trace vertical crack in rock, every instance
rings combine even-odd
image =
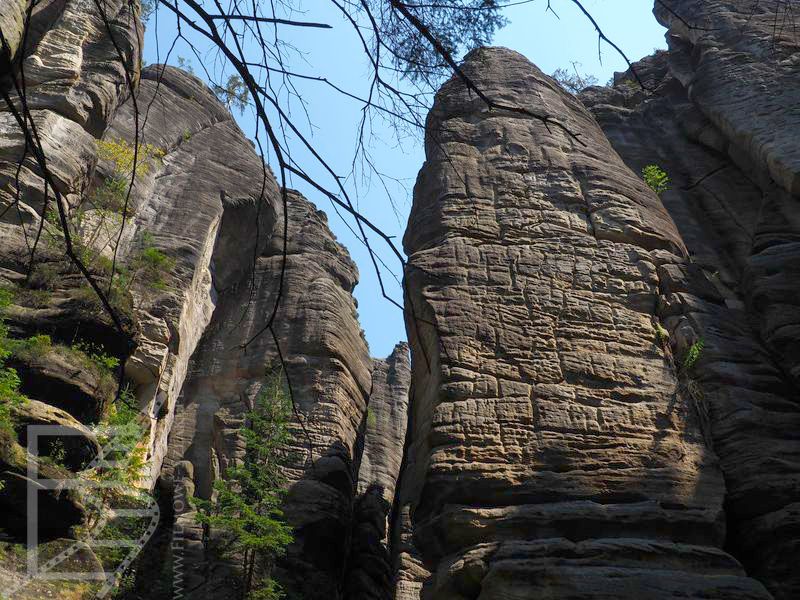
[[[371,389],[382,389],[375,409],[392,423],[399,419],[386,404],[398,383],[383,364],[385,381],[375,386],[372,380],[373,365],[357,319],[352,291],[357,281],[356,266],[328,229],[326,216],[293,190],[289,194],[289,251],[283,297],[275,324],[302,424],[293,422],[289,469],[290,487],[284,508],[288,520],[295,528],[295,539],[281,565],[279,579],[289,591],[307,599],[341,597],[350,549],[356,483],[355,462],[357,446],[362,433]],[[253,206],[244,206],[231,216],[224,212],[214,259],[214,284],[218,297],[216,310],[192,360],[173,428],[164,476],[170,479],[172,465],[181,466],[182,476],[171,478],[182,486],[191,470],[191,485],[199,497],[209,498],[213,481],[242,456],[243,449],[237,431],[265,381],[265,372],[278,364],[278,355],[270,334],[261,335],[245,350],[240,346],[261,328],[275,301],[282,260],[282,218],[273,219],[271,227],[264,230],[251,289],[251,274],[241,268],[236,277],[225,274],[230,260],[252,260],[252,253],[241,253],[242,229],[254,219]],[[230,584],[230,566],[201,554],[196,579],[200,592],[218,599],[236,595],[236,583]],[[176,517],[188,529],[199,530],[191,512]],[[389,480],[378,472],[376,483],[389,487]],[[399,358],[390,360],[392,369],[403,369]],[[273,184],[268,193],[278,200],[277,187]],[[379,470],[383,457],[375,457],[374,466]]]
[[[681,387],[669,355],[656,341],[657,308],[662,298],[658,269],[685,262],[684,243],[660,200],[619,158],[588,111],[523,57],[506,49],[481,49],[469,54],[463,68],[491,98],[556,117],[587,144],[581,147],[563,131],[528,117],[489,110],[455,78],[442,86],[428,120],[427,159],[417,181],[406,238],[408,293],[426,320],[408,325],[414,363],[407,465],[401,479],[397,529],[397,600],[555,597],[562,598],[625,598],[691,596],[769,599],[769,595],[725,550],[724,482],[715,453],[707,446],[689,394]]]
[[[690,597],[793,600],[800,596],[800,408],[800,210],[797,17],[784,0],[675,0],[653,11],[668,30],[669,49],[636,63],[649,91],[637,90],[630,73],[617,74],[610,88],[592,87],[575,98],[510,49],[480,49],[469,54],[463,68],[490,98],[555,118],[584,142],[519,112],[491,111],[455,77],[441,88],[427,122],[426,153],[405,238],[409,345],[399,344],[385,360],[370,359],[352,294],[358,271],[318,210],[298,193],[289,190],[289,252],[285,286],[275,326],[296,402],[285,513],[296,535],[276,574],[291,595],[306,600],[462,600]],[[57,479],[82,468],[99,448],[92,426],[105,416],[114,393],[111,378],[82,367],[63,345],[86,342],[121,360],[140,408],[151,416],[144,483],[161,491],[162,527],[136,565],[139,588],[159,600],[181,560],[184,589],[194,598],[238,599],[241,578],[230,562],[210,554],[189,499],[211,497],[213,483],[244,455],[239,428],[279,356],[269,333],[243,348],[273,309],[281,270],[283,211],[279,187],[270,172],[261,198],[263,163],[225,108],[199,79],[172,67],[139,68],[141,28],[129,2],[106,0],[110,29],[138,88],[140,143],[158,151],[132,188],[129,218],[117,243],[121,207],[102,206],[98,195],[120,172],[97,155],[104,142],[130,148],[135,138],[133,107],[117,51],[92,1],[43,0],[35,4],[26,48],[20,48],[27,0],[9,0],[0,5],[0,25],[9,47],[0,67],[22,61],[27,99],[56,185],[100,281],[108,281],[103,259],[131,266],[146,247],[162,253],[170,267],[160,280],[134,282],[118,303],[139,344],[134,355],[58,246],[58,234],[39,247],[36,268],[27,278],[30,244],[41,221],[45,187],[11,112],[0,106],[0,282],[15,292],[6,317],[13,338],[49,334],[55,343],[40,356],[12,357],[30,401],[14,409],[15,432],[0,431],[4,553],[24,536],[26,424],[57,424],[76,434],[63,438],[63,467],[42,460],[41,474]],[[39,521],[43,552],[59,551],[88,514],[79,494],[43,494]],[[650,163],[666,169],[672,186],[659,199],[637,175]],[[98,556],[86,546],[78,560],[99,570]],[[66,588],[47,582],[41,593],[61,597]],[[686,356],[702,341],[702,351],[686,367]],[[4,583],[20,577],[2,565]]]
[[[392,564],[389,552],[389,523],[404,451],[408,413],[408,395],[411,377],[408,345],[400,342],[386,360],[373,360],[372,384],[367,411],[365,415],[363,450],[360,461],[353,519],[353,529],[344,598],[383,600],[387,598],[392,585]]]

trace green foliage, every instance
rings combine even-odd
[[[126,386],[116,401],[110,405],[106,415],[98,425],[95,432],[99,443],[105,448],[112,447],[103,457],[108,461],[120,461],[119,465],[102,467],[87,475],[89,478],[111,485],[103,490],[102,494],[106,500],[130,497],[146,463],[146,446],[142,443],[146,435],[146,430],[142,423],[143,415],[136,409],[136,399],[130,387]]]
[[[194,74],[194,70],[191,61],[182,56],[177,56],[177,66],[182,69],[191,74]]]
[[[122,269],[119,267],[111,288],[111,292],[107,297],[110,303],[115,309],[124,314],[130,315],[133,309],[131,296],[128,292],[128,287],[127,280]],[[88,316],[93,317],[101,313],[105,310],[95,290],[87,283],[85,283],[77,289],[72,292],[72,297],[81,305]]]
[[[45,290],[51,290],[55,288],[60,276],[60,269],[58,263],[36,263],[30,275],[27,284],[29,288]]]
[[[619,83],[627,89],[633,91],[641,90],[641,85],[633,79],[624,79]]]
[[[97,537],[103,540],[129,542],[140,538],[145,532],[148,522],[139,517],[118,517],[111,520],[97,533]],[[119,564],[123,562],[130,552],[130,546],[98,546],[92,549],[107,572],[113,572]],[[122,580],[119,585],[129,586],[132,582]]]
[[[271,576],[275,562],[292,540],[291,527],[284,521],[281,506],[285,491],[285,477],[282,470],[285,459],[285,448],[290,440],[288,425],[291,413],[291,407],[284,387],[282,373],[278,372],[268,377],[261,394],[257,397],[254,409],[246,415],[245,423],[240,431],[246,450],[242,463],[228,469],[224,478],[214,482],[215,501],[196,500],[199,522],[225,534],[227,538],[224,553],[239,561],[244,577],[245,597],[251,600],[273,600],[283,597],[280,587]]]
[[[148,23],[150,18],[156,7],[157,0],[141,0],[140,7],[141,5],[140,19],[145,28]]]
[[[114,166],[114,174],[129,179],[134,171],[134,162],[136,166],[135,177],[141,177],[148,174],[154,160],[160,160],[164,155],[164,150],[150,144],[139,144],[138,152],[134,152],[134,145],[121,138],[114,140],[97,140],[98,156],[101,160],[107,160],[112,162]]]
[[[119,359],[104,352],[104,350],[98,345],[82,341],[78,341],[71,346],[72,350],[82,353],[86,357],[97,367],[101,370],[107,372],[113,372],[120,364]]]
[[[124,209],[135,166],[135,178],[143,177],[149,173],[154,161],[159,160],[164,157],[164,150],[150,144],[139,144],[137,153],[134,145],[123,139],[97,140],[98,157],[102,160],[110,161],[114,167],[110,176],[106,178],[104,182],[93,190],[89,199],[95,208],[106,210],[116,213],[121,213]]]
[[[373,410],[372,411],[368,406],[367,411],[367,416],[366,420],[368,428],[374,428],[377,424],[377,418]]]
[[[47,306],[52,296],[52,292],[48,289],[39,289],[38,286],[34,289],[23,287],[16,289],[14,295],[15,303],[21,306],[33,308],[41,308]]]
[[[668,341],[669,337],[669,333],[660,323],[656,323],[655,328],[656,336],[656,340],[659,344],[663,344]]]
[[[182,133],[182,137],[183,141],[188,141],[190,140],[192,136],[191,132],[187,127]]]
[[[690,346],[684,358],[683,365],[686,370],[691,369],[698,361],[704,348],[704,340],[700,338]]]
[[[66,449],[63,442],[60,438],[57,438],[49,444],[49,448],[46,449],[47,455],[43,454],[38,455],[40,462],[48,463],[56,466],[63,467],[66,459]]]
[[[551,77],[567,91],[574,95],[578,94],[584,89],[598,84],[598,79],[594,76],[590,74],[580,73],[578,68],[582,64],[578,62],[572,62],[572,72],[564,68],[558,68],[552,73]]]
[[[90,199],[94,207],[100,209],[108,210],[115,213],[122,213],[125,207],[125,202],[130,181],[129,179],[117,174],[113,174],[104,181],[101,185],[94,189]]]
[[[507,22],[503,15],[502,8],[505,3],[498,0],[449,0],[445,2],[407,2],[410,11],[426,28],[428,32],[455,58],[474,48],[489,45],[495,31],[504,26]],[[365,0],[365,5],[370,7],[377,19],[378,32],[382,43],[389,47],[394,66],[411,79],[418,82],[427,82],[450,74],[450,70],[444,65],[440,55],[423,34],[408,26],[406,18],[397,10],[387,10],[385,0]]]
[[[13,352],[13,341],[8,338],[8,330],[5,324],[5,314],[12,301],[12,293],[7,288],[0,288],[0,431],[6,435],[13,434],[13,427],[11,421],[11,410],[13,406],[21,404],[27,400],[19,391],[20,379],[15,369],[6,366],[6,362]]]
[[[645,183],[659,196],[669,189],[670,180],[666,172],[657,165],[652,164],[646,166],[642,169],[642,173]]]
[[[60,230],[62,226],[59,213],[57,208],[52,206],[52,202],[50,206],[45,213],[45,221],[54,227]]]
[[[248,103],[249,97],[249,90],[239,75],[230,75],[224,86],[214,84],[213,89],[218,98],[226,105],[229,110],[236,108],[242,115]]]
[[[155,247],[152,234],[145,232],[142,237],[140,249],[132,258],[130,262],[131,276],[131,282],[138,280],[143,280],[144,284],[154,289],[163,289],[167,286],[165,279],[175,266],[175,261],[163,252]]]
[[[28,361],[44,357],[52,348],[52,341],[49,335],[38,334],[22,340],[13,340],[10,345],[14,356],[23,360]]]

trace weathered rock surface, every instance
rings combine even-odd
[[[389,551],[389,519],[395,498],[396,486],[403,458],[408,416],[408,396],[411,377],[408,344],[400,343],[386,360],[373,360],[372,384],[366,416],[366,426],[358,474],[357,495],[354,506],[352,538],[343,598],[386,599],[392,586],[392,563]]]
[[[408,344],[401,343],[396,346],[391,355],[384,360],[373,359],[372,381],[364,440],[364,448],[358,472],[358,493],[364,493],[369,488],[376,485],[381,488],[384,499],[391,503],[393,499],[402,461],[407,423],[408,395],[411,379]]]
[[[22,89],[28,116],[34,124],[53,184],[68,211],[80,205],[97,157],[95,138],[102,134],[121,99],[128,93],[124,74],[127,69],[133,80],[138,78],[140,26],[131,3],[112,0],[103,4],[104,18],[93,1],[69,0],[62,2],[3,2],[1,21],[4,40],[0,84],[18,112],[23,114]],[[46,333],[65,343],[88,338],[112,355],[123,357],[129,346],[129,336],[120,334],[102,311],[88,310],[80,296],[84,282],[65,261],[63,248],[50,247],[50,226],[40,238],[34,271],[30,273],[32,249],[47,198],[53,210],[53,188],[43,184],[42,169],[26,146],[22,130],[5,100],[0,107],[0,285],[14,289],[14,304],[5,316],[12,334],[19,337]],[[80,468],[97,452],[97,441],[85,426],[98,421],[113,390],[91,369],[54,349],[43,355],[10,361],[22,377],[21,391],[34,399],[13,411],[19,438],[4,429],[0,462],[2,469],[2,528],[15,539],[25,538],[27,489],[40,485],[27,480],[29,462],[37,465],[39,479],[73,479],[74,474],[51,460],[29,458],[18,441],[26,442],[25,425],[59,425],[63,431],[76,434],[57,437],[62,446],[57,453],[70,468]],[[41,539],[72,535],[71,528],[86,521],[86,509],[77,491],[55,487],[39,493],[38,519]],[[48,454],[50,441],[43,440],[42,454]],[[28,35],[21,33],[29,17]]]
[[[673,181],[663,200],[689,249],[692,262],[683,268],[660,271],[665,298],[658,310],[671,334],[672,347],[679,356],[695,341],[702,338],[705,348],[690,375],[695,397],[706,415],[711,439],[725,476],[729,551],[742,561],[750,574],[764,583],[777,598],[794,598],[800,594],[800,580],[794,566],[800,556],[797,509],[800,498],[800,407],[797,402],[800,328],[800,304],[794,292],[800,284],[800,225],[795,184],[798,172],[796,130],[800,123],[789,99],[799,94],[792,58],[800,44],[787,5],[774,2],[761,3],[755,12],[751,2],[677,2],[673,8],[687,23],[657,7],[657,16],[669,27],[670,51],[643,60],[634,67],[644,75],[650,91],[635,90],[629,74],[619,74],[614,88],[591,88],[580,97],[590,107],[617,151],[635,172],[648,164],[659,164]],[[785,27],[772,29],[776,17],[789,19]]]
[[[100,446],[93,431],[68,413],[50,405],[36,400],[30,400],[25,403],[12,409],[18,439],[22,447],[27,447],[28,438],[27,433],[29,426],[58,426],[60,430],[60,435],[45,437],[39,441],[39,449],[40,455],[51,455],[62,449],[64,454],[63,464],[72,471],[79,471],[91,462],[100,452]]]
[[[40,458],[30,456],[9,432],[0,431],[0,463],[2,467],[0,474],[0,508],[3,514],[3,537],[22,538],[27,534],[28,517],[27,512],[28,501],[27,497],[30,481],[29,474],[34,475],[39,479],[48,479],[54,481],[70,478],[74,475],[62,467]],[[46,541],[65,536],[70,536],[72,527],[84,524],[87,516],[87,510],[78,491],[70,489],[63,490],[56,488],[41,489],[37,495],[37,504],[39,509],[36,522],[38,540]],[[7,581],[0,580],[7,587]]]
[[[23,538],[28,466],[25,425],[42,423],[66,428],[36,465],[48,478],[69,478],[99,451],[90,426],[103,418],[113,395],[111,368],[100,374],[59,345],[85,341],[120,359],[139,408],[149,416],[145,486],[159,485],[162,527],[137,565],[137,595],[171,599],[175,572],[192,598],[237,598],[242,579],[232,563],[207,551],[216,533],[199,525],[190,497],[211,498],[213,483],[244,456],[239,429],[270,373],[283,362],[295,404],[286,513],[296,536],[276,575],[294,598],[314,599],[483,600],[535,598],[713,598],[790,600],[799,596],[800,520],[800,213],[798,30],[790,4],[779,0],[678,0],[656,3],[656,17],[669,28],[669,50],[636,63],[646,91],[620,73],[613,87],[586,89],[577,101],[513,51],[488,48],[471,53],[463,69],[493,99],[522,110],[491,110],[456,77],[442,87],[428,121],[427,161],[419,177],[407,235],[407,316],[413,366],[403,343],[385,360],[371,359],[355,311],[356,267],[328,229],[325,215],[295,191],[282,192],[228,112],[200,80],[175,68],[154,65],[139,72],[140,27],[130,3],[110,0],[103,3],[121,60],[93,0],[9,1],[0,4],[0,70],[25,76],[28,100],[56,187],[76,220],[76,236],[99,255],[129,267],[129,292],[116,299],[136,349],[101,309],[47,224],[35,271],[28,275],[31,242],[40,222],[46,196],[40,173],[7,106],[0,107],[0,280],[17,294],[5,317],[14,338],[46,333],[56,342],[47,352],[12,358],[31,401],[14,409],[16,434],[0,429],[0,521],[11,538]],[[156,150],[132,188],[125,224],[96,194],[118,174],[112,161],[98,161],[98,140]],[[88,516],[84,499],[69,489],[40,494],[42,549],[60,548]],[[170,268],[149,282],[133,269],[147,247],[162,254]],[[660,164],[673,180],[659,199],[637,176],[647,164]],[[14,547],[3,548],[3,589],[21,578]],[[25,598],[92,592],[49,584],[25,589]],[[87,547],[75,560],[99,568],[97,558]],[[27,9],[32,20],[25,53],[20,50]],[[0,84],[14,99],[16,92],[7,76]],[[125,69],[138,91],[130,98]],[[52,463],[62,453],[68,470]],[[685,360],[703,342],[696,361]]]
[[[490,98],[555,119],[547,125],[527,113],[490,110],[455,77],[441,88],[428,121],[427,160],[419,176],[406,237],[408,296],[417,318],[408,324],[413,360],[409,453],[400,488],[397,598],[627,598],[709,597],[768,598],[769,594],[725,550],[724,481],[714,451],[706,445],[693,399],[679,383],[674,364],[657,340],[658,306],[663,300],[659,271],[686,262],[684,243],[658,197],[620,160],[587,110],[521,56],[503,48],[471,52],[463,69]]]
[[[388,589],[387,518],[402,455],[407,404],[408,364],[404,346],[374,370],[357,318],[352,292],[357,280],[355,266],[327,228],[325,216],[295,192],[288,192],[289,252],[282,281],[282,196],[275,181],[229,113],[202,82],[179,70],[154,64],[138,74],[139,26],[125,5],[106,6],[113,35],[125,23],[121,36],[122,64],[91,3],[43,3],[34,9],[24,68],[28,82],[28,99],[44,138],[49,167],[70,211],[81,210],[74,234],[104,259],[126,266],[130,296],[122,312],[136,343],[134,352],[100,308],[81,276],[66,261],[57,240],[40,248],[37,269],[27,278],[28,239],[38,226],[44,199],[40,174],[28,155],[16,184],[15,161],[22,159],[21,135],[6,112],[3,181],[6,206],[19,196],[20,202],[2,215],[2,276],[18,291],[7,317],[14,337],[45,333],[66,344],[83,339],[124,360],[124,375],[140,410],[150,417],[144,484],[152,486],[160,476],[166,497],[182,501],[180,508],[161,503],[182,533],[179,545],[192,565],[186,584],[211,597],[236,593],[238,575],[226,561],[206,556],[204,533],[187,501],[192,494],[208,499],[213,481],[242,456],[238,430],[269,370],[285,359],[298,414],[286,511],[297,532],[283,569],[284,584],[306,597],[339,598],[351,565],[350,539],[358,527],[353,515],[357,495],[368,496],[357,484],[368,428],[369,438],[364,479],[381,486],[379,531],[384,589]],[[97,390],[91,373],[69,368],[62,355],[15,362],[23,379],[22,391],[37,399],[16,416],[24,422],[52,422],[57,406],[69,410],[74,428],[103,419],[110,389]],[[123,175],[113,160],[96,162],[102,143],[123,154],[138,145],[143,168],[125,201],[127,211],[104,204],[106,184]],[[164,256],[170,269],[150,282],[134,269],[146,249]],[[14,37],[27,4],[5,6],[0,18],[7,27],[10,60],[20,42]],[[385,440],[367,425],[367,404],[374,389],[378,428],[390,434]],[[273,335],[262,329],[282,290]],[[125,84],[124,65],[138,89],[132,98]],[[153,541],[161,556],[170,553],[161,534]],[[83,518],[80,506],[75,518],[64,519],[66,528]],[[87,23],[78,29],[76,17],[84,9]],[[219,156],[237,157],[220,163]]]
[[[8,46],[15,50],[13,58],[18,86],[24,76],[24,86],[28,107],[37,129],[54,183],[70,206],[78,206],[96,160],[95,139],[102,134],[119,102],[129,91],[125,84],[125,69],[134,79],[138,78],[141,27],[132,12],[134,5],[122,0],[110,0],[103,5],[108,28],[93,0],[69,0],[65,2],[40,2],[31,13],[29,43],[23,58],[19,48],[27,3],[12,2],[3,4],[3,31],[9,33]],[[20,206],[4,215],[3,223],[15,220],[30,223],[41,211],[45,195],[41,172],[30,152],[24,152],[24,137],[11,112],[4,103],[0,109],[0,128],[3,132],[0,148],[3,164],[0,170],[0,203],[5,207],[17,197],[19,187]],[[19,110],[21,105],[16,88],[4,79],[3,86]],[[17,177],[17,164],[23,164]],[[114,41],[122,54],[121,60]]]
[[[139,405],[148,411],[153,421],[149,457],[151,483],[159,476],[177,400],[187,372],[189,360],[212,316],[218,291],[212,288],[212,269],[216,269],[220,278],[247,269],[256,245],[258,221],[239,222],[238,256],[231,256],[219,234],[224,211],[235,213],[248,205],[254,214],[262,207],[261,227],[274,211],[275,194],[261,198],[261,178],[268,177],[268,190],[276,187],[270,173],[263,173],[260,161],[230,114],[199,79],[175,68],[152,65],[144,70],[137,94],[139,145],[148,144],[164,152],[160,159],[150,161],[150,169],[138,179],[130,199],[133,215],[120,240],[123,257],[139,253],[144,239],[175,262],[162,286],[140,285],[133,288],[135,318],[142,331],[138,347],[126,366],[126,373],[135,383]],[[132,145],[136,139],[136,110],[132,101],[125,102],[103,139],[111,141],[125,140]],[[100,180],[112,166],[100,164]],[[236,156],[236,161],[219,162],[219,156]]]
[[[299,419],[292,427],[295,436],[288,473],[291,482],[285,508],[288,519],[296,527],[295,540],[284,563],[284,584],[305,598],[337,598],[345,569],[355,483],[354,454],[371,387],[371,362],[357,322],[351,292],[356,282],[355,266],[327,229],[325,216],[294,191],[289,193],[288,252],[281,297],[274,329],[286,367]],[[170,461],[185,458],[194,465],[194,482],[197,496],[209,498],[212,482],[239,459],[243,450],[237,431],[266,380],[267,374],[281,364],[271,332],[262,330],[278,298],[282,266],[282,218],[273,221],[273,230],[263,229],[253,276],[242,269],[240,278],[214,279],[219,300],[212,321],[193,357],[170,442]],[[242,224],[254,221],[255,206],[227,222],[225,213],[220,232],[220,244],[239,244]],[[221,597],[220,581],[210,581],[207,595]],[[253,261],[252,253],[243,253],[240,260]],[[278,197],[277,188],[272,188],[273,197]]]

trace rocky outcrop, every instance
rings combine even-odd
[[[372,384],[366,416],[363,450],[358,471],[357,495],[354,506],[352,538],[345,585],[344,598],[380,599],[387,598],[392,586],[392,563],[389,551],[389,520],[394,502],[397,482],[403,460],[408,414],[408,394],[411,377],[408,344],[402,343],[397,345],[387,360],[373,360]]]
[[[428,121],[427,159],[415,187],[415,199],[406,236],[408,297],[417,317],[408,323],[413,363],[409,450],[401,484],[397,526],[398,580],[395,598],[606,597],[625,598],[686,596],[768,599],[769,595],[725,550],[725,484],[717,458],[704,439],[700,414],[680,380],[669,351],[658,342],[659,306],[665,301],[661,273],[686,263],[684,243],[658,197],[620,160],[587,110],[521,56],[503,48],[471,52],[463,70],[486,94],[518,110],[490,110],[456,77],[441,88]]]
[[[795,598],[800,592],[800,581],[793,566],[800,551],[797,504],[800,499],[798,376],[800,306],[793,291],[800,282],[797,209],[798,152],[794,132],[800,122],[788,107],[800,92],[791,61],[799,42],[794,26],[774,27],[775,19],[794,19],[782,2],[765,2],[753,10],[750,2],[677,2],[673,14],[657,6],[656,14],[669,29],[670,50],[636,63],[636,72],[645,73],[649,90],[636,90],[630,73],[618,75],[613,89],[592,88],[582,95],[620,155],[636,172],[648,164],[659,164],[673,181],[663,200],[688,247],[692,262],[684,268],[661,273],[666,295],[660,309],[676,352],[684,353],[688,345],[702,339],[705,348],[690,375],[693,392],[706,413],[713,445],[725,477],[729,551],[742,561],[750,574],[762,581],[777,598]]]
[[[97,157],[95,138],[102,134],[120,101],[130,92],[124,81],[126,69],[133,81],[138,77],[140,26],[129,2],[105,2],[102,13],[93,2],[4,2],[0,15],[3,35],[0,130],[0,286],[13,291],[13,304],[2,316],[15,337],[48,334],[66,344],[89,337],[113,356],[123,357],[130,347],[130,336],[119,331],[102,311],[88,311],[81,297],[86,282],[65,262],[63,249],[49,243],[57,234],[49,226],[38,236],[46,203],[54,210],[54,186],[67,212],[80,205]],[[51,346],[48,338],[46,351],[26,356],[16,355],[7,359],[22,379],[20,390],[32,399],[11,412],[17,432],[3,422],[1,462],[3,471],[0,501],[4,506],[0,527],[15,540],[25,536],[27,488],[42,485],[28,481],[28,462],[35,464],[38,478],[56,480],[74,477],[72,471],[54,463],[57,455],[69,469],[79,470],[95,456],[99,444],[86,426],[96,423],[113,394],[113,383],[60,346]],[[71,528],[86,522],[86,509],[78,491],[55,486],[39,495],[39,539],[72,535]],[[40,441],[41,459],[28,457],[25,449],[27,425],[58,425],[65,434]],[[42,167],[27,144],[17,118],[32,122],[50,180],[45,185]]]
[[[30,464],[46,479],[72,479],[100,453],[101,427],[126,402],[144,426],[142,487],[156,490],[162,519],[133,575],[138,598],[239,598],[242,578],[234,562],[213,552],[221,533],[199,523],[192,498],[213,499],[214,484],[245,457],[240,428],[271,376],[284,377],[292,402],[285,511],[295,537],[274,573],[292,598],[314,599],[483,600],[506,598],[712,598],[788,600],[800,596],[796,562],[800,549],[800,303],[795,292],[800,282],[800,157],[796,140],[797,30],[785,1],[657,1],[655,15],[668,29],[669,48],[635,64],[642,88],[630,72],[616,75],[614,85],[571,96],[516,52],[485,48],[469,54],[462,69],[470,81],[505,108],[489,108],[459,76],[442,86],[428,121],[426,153],[404,242],[409,257],[404,279],[410,347],[401,342],[387,359],[371,359],[352,298],[358,269],[328,228],[327,217],[297,191],[282,190],[228,111],[197,77],[161,64],[139,70],[140,31],[134,3],[12,0],[0,5],[0,70],[22,80],[51,175],[88,268],[108,292],[121,323],[110,318],[64,252],[62,226],[47,218],[34,262],[30,250],[52,196],[8,106],[0,106],[0,283],[15,295],[2,317],[17,345],[5,360],[21,377],[20,391],[32,399],[10,408],[11,427],[0,427],[0,516],[3,589],[23,590],[16,597],[89,596],[97,590],[25,581],[20,556]],[[40,492],[39,534],[45,555],[74,545],[72,562],[110,571],[101,552],[73,541],[93,518],[88,495],[57,486]],[[43,441],[36,461],[25,455],[29,425],[59,425],[61,434]],[[672,184],[659,198],[638,175],[650,163],[665,169]],[[136,147],[144,169],[125,173],[125,161]],[[7,76],[0,84],[13,101],[19,92]]]
[[[217,308],[191,364],[171,437],[169,462],[186,459],[192,463],[197,496],[210,498],[212,482],[241,457],[242,447],[237,433],[245,412],[251,409],[268,376],[284,359],[297,417],[292,427],[294,438],[288,474],[291,480],[285,511],[297,532],[284,566],[284,584],[307,598],[336,597],[344,572],[355,484],[354,454],[369,395],[371,365],[366,344],[360,333],[351,292],[356,281],[355,266],[327,229],[325,216],[294,191],[288,194],[289,223],[287,263],[283,268],[281,217],[273,221],[273,230],[263,228],[254,272],[241,271],[241,276],[215,279],[214,284],[218,297]],[[242,224],[254,221],[255,207],[243,211],[221,225],[219,245],[233,247],[240,242]],[[210,578],[209,597],[222,597],[231,584],[219,578]],[[275,337],[263,328],[277,300],[279,305],[274,327]],[[240,253],[241,260],[253,261],[251,253]]]
[[[209,498],[214,480],[241,457],[242,443],[237,431],[270,370],[284,364],[295,407],[286,515],[295,527],[295,540],[282,567],[283,585],[305,597],[339,598],[350,564],[356,498],[369,495],[356,484],[368,434],[365,481],[382,486],[381,506],[390,507],[404,440],[408,379],[407,347],[401,346],[375,369],[358,323],[352,291],[358,278],[354,263],[328,230],[325,215],[294,191],[283,193],[230,114],[201,81],[177,69],[154,64],[138,74],[138,24],[125,6],[105,6],[112,34],[126,24],[119,41],[124,61],[119,60],[102,18],[89,9],[80,35],[76,35],[77,3],[43,3],[34,8],[23,68],[27,79],[28,101],[44,141],[49,168],[66,203],[74,238],[89,248],[85,259],[97,281],[109,282],[104,263],[118,267],[112,300],[135,344],[119,332],[63,253],[57,227],[44,224],[52,242],[39,248],[38,265],[29,275],[26,239],[36,234],[45,202],[39,169],[21,153],[21,134],[7,112],[2,156],[7,166],[23,159],[18,185],[14,167],[4,173],[5,207],[2,225],[2,275],[14,288],[14,305],[4,314],[15,338],[48,333],[59,345],[14,362],[22,380],[21,391],[34,398],[14,413],[23,443],[26,423],[67,424],[77,435],[69,456],[77,470],[97,451],[97,443],[87,426],[104,419],[114,395],[107,377],[97,380],[92,367],[69,368],[74,354],[67,346],[78,340],[124,362],[125,399],[149,417],[143,485],[150,488],[160,479],[164,530],[149,547],[170,560],[169,529],[181,530],[179,546],[194,569],[186,575],[196,594],[218,597],[236,593],[238,574],[227,561],[207,555],[207,534],[195,519],[189,497]],[[65,534],[85,518],[84,509],[71,495],[63,495],[51,515],[67,514],[56,534]],[[11,35],[28,6],[8,5],[1,14],[11,59],[20,41]],[[24,510],[24,471],[5,489],[4,503]],[[24,464],[24,450],[9,439],[6,469]],[[136,148],[143,168],[133,176],[123,168]],[[367,406],[374,390],[378,430],[368,425]],[[384,554],[389,510],[384,507],[379,527]],[[284,198],[287,210],[289,254],[283,259]],[[272,331],[263,328],[274,307],[278,307]],[[113,186],[132,178],[134,186],[121,192]],[[129,96],[125,68],[137,92]],[[148,587],[152,579],[141,572],[136,577]],[[221,164],[219,155],[237,158]],[[151,555],[141,565],[154,566]]]
[[[5,36],[4,59],[12,61],[17,79],[16,87],[6,78],[1,85],[20,111],[21,104],[19,95],[23,90],[55,185],[70,206],[78,206],[96,160],[95,140],[105,130],[119,102],[130,91],[125,84],[125,70],[134,81],[138,76],[140,49],[141,27],[133,14],[133,5],[121,0],[111,0],[103,4],[103,15],[93,2],[71,0],[64,2],[40,2],[29,11],[28,3],[14,2],[4,3],[1,16]],[[0,200],[6,206],[19,196],[19,206],[4,217],[4,223],[19,221],[31,223],[41,211],[45,196],[40,167],[30,152],[26,152],[23,133],[12,113],[4,103],[0,110],[0,122],[4,135],[0,149],[4,162],[0,175]],[[23,26],[28,19],[29,14],[29,34],[25,53],[20,50]]]
[[[145,242],[171,258],[172,266],[162,285],[138,285],[133,288],[135,318],[141,329],[138,347],[126,366],[126,373],[136,385],[138,403],[152,418],[149,463],[151,486],[160,473],[178,397],[186,377],[189,361],[212,316],[219,290],[214,288],[212,270],[223,279],[247,270],[259,237],[258,226],[267,230],[267,221],[274,217],[275,184],[230,114],[199,79],[175,68],[153,65],[143,71],[136,99],[123,105],[103,139],[109,141],[124,140],[133,146],[138,125],[138,143],[159,149],[160,158],[149,161],[150,168],[139,177],[129,201],[133,214],[120,239],[123,255],[137,255]],[[238,225],[237,256],[232,256],[220,229],[225,211],[235,215],[247,210],[260,216],[245,223],[229,215],[225,219]],[[113,169],[113,164],[101,163],[93,186],[99,187]],[[261,195],[261,184],[266,176],[271,194]],[[238,157],[235,161],[220,163],[219,155]]]
[[[407,420],[408,402],[407,396],[411,381],[411,374],[409,358],[409,349],[407,343],[400,343],[394,349],[391,355],[384,360],[373,359],[372,381],[364,439],[364,448],[358,472],[358,493],[362,494],[374,486],[380,486],[383,498],[390,504],[393,500],[397,481],[403,456]]]

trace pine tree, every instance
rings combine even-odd
[[[288,426],[292,410],[280,371],[268,377],[252,411],[247,414],[240,432],[246,448],[242,461],[225,472],[224,477],[214,482],[214,501],[196,501],[199,522],[221,535],[224,541],[220,552],[239,563],[243,581],[242,598],[248,600],[277,600],[283,596],[280,586],[272,577],[275,562],[292,540],[291,528],[284,520],[281,505],[285,494],[286,480],[282,467],[285,462],[285,450],[290,438]]]

